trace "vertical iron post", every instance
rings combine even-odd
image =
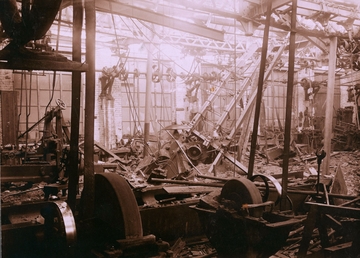
[[[69,165],[70,170],[69,172],[68,199],[68,203],[72,210],[75,210],[77,190],[78,186],[79,176],[79,154],[79,135],[80,113],[81,85],[81,72],[77,71],[72,72],[72,89],[71,112],[71,129],[70,142]],[[73,37],[72,48],[73,46],[72,57],[73,61],[81,62],[81,39],[83,16],[83,5],[81,0],[73,0]]]
[[[152,108],[151,101],[151,97],[152,91],[151,93],[152,85],[152,78],[153,52],[153,46],[151,42],[150,42],[148,46],[147,70],[146,73],[146,88],[145,109],[145,114],[144,135],[144,157],[149,155],[149,146],[148,146],[150,131],[150,116]]]
[[[269,37],[270,23],[271,13],[272,1],[268,0],[267,3],[267,7],[266,20],[263,39],[261,59],[259,75],[258,83],[258,87],[256,99],[255,113],[254,117],[254,121],[251,140],[251,145],[249,162],[248,171],[247,177],[250,178],[253,174],[255,158],[256,149],[257,141],[259,121],[262,98],[264,78],[266,64],[268,45]]]
[[[88,69],[86,73],[85,106],[85,125],[84,148],[84,189],[85,193],[83,194],[84,198],[84,205],[83,214],[88,218],[92,218],[94,211],[94,184],[95,186],[94,177],[94,122],[95,100],[95,43],[96,23],[95,0],[85,0],[86,40],[86,61],[88,65]]]
[[[284,146],[283,159],[282,182],[282,199],[280,205],[280,210],[285,210],[287,206],[286,204],[287,200],[288,174],[288,169],[290,153],[291,135],[292,106],[294,86],[294,79],[295,57],[295,51],[296,47],[295,43],[296,31],[296,24],[297,4],[297,0],[292,0],[291,26],[289,47],[288,68],[287,90],[286,103],[285,127],[284,132]]]
[[[331,142],[333,126],[333,114],[334,96],[336,65],[337,38],[338,37],[330,37],[329,57],[328,78],[326,100],[325,124],[324,133],[324,150],[328,155],[325,157],[322,170],[324,174],[329,174],[330,155],[331,151]]]

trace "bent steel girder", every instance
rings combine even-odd
[[[224,32],[193,23],[188,22],[168,16],[149,10],[129,5],[112,1],[97,0],[95,4],[97,10],[125,16],[130,17],[160,25],[186,32],[208,38],[217,40],[222,41],[224,40]]]

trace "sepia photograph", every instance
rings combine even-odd
[[[1,258],[295,258],[360,258],[360,2],[356,0],[0,0],[0,106]]]

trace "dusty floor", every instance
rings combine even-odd
[[[348,152],[348,151],[331,153],[329,173],[326,175],[321,171],[322,177],[333,179],[336,171],[340,166],[347,188],[347,194],[355,196],[360,195],[360,151]],[[180,239],[171,247],[176,257],[217,257],[216,251],[211,245],[205,235],[195,239]],[[20,191],[8,191],[2,192],[1,197],[2,203],[20,203],[24,201],[37,200],[44,198],[42,189],[44,185],[38,184],[20,194]],[[289,179],[289,183],[297,183],[311,177],[311,173],[317,172],[317,159],[311,159],[307,162],[302,161],[295,156],[290,162],[289,168],[289,172],[296,171],[303,171],[304,179],[297,179],[293,178]],[[254,174],[258,173],[271,175],[282,174],[281,159],[271,162],[267,162],[266,158],[257,154],[255,162],[255,169]],[[217,176],[225,178],[232,177],[239,177],[242,172],[235,169],[233,164],[224,160],[216,168]],[[295,257],[299,247],[299,241],[290,241],[288,245],[271,257],[275,258]],[[197,168],[206,174],[209,166],[200,164]],[[316,252],[320,245],[314,247],[313,251]],[[244,165],[247,166],[245,157]]]
[[[334,178],[336,171],[340,168],[344,178],[347,190],[347,195],[357,196],[360,195],[360,151],[356,151],[352,152],[348,151],[344,151],[340,152],[334,152],[331,154],[329,171],[326,175],[320,170],[322,177],[330,179]],[[184,240],[184,247],[177,257],[217,257],[216,251],[207,240],[204,236],[201,243],[193,244],[193,241],[188,241]],[[308,162],[304,162],[296,157],[290,161],[289,172],[294,171],[303,171],[304,177],[303,179],[290,178],[288,183],[306,180],[308,176],[311,177],[310,173],[318,170],[317,160],[313,159]],[[269,163],[264,158],[259,155],[256,156],[254,174],[258,173],[270,175],[281,174],[282,172],[282,168],[279,164],[281,160]],[[270,258],[283,258],[287,257],[291,258],[296,257],[300,243],[300,241],[295,239],[301,237],[301,234],[294,234],[292,238],[296,241],[289,241],[288,245],[284,247]],[[232,163],[224,162],[221,166],[217,167],[218,177],[228,177],[239,176],[237,173],[233,174],[234,169]],[[312,249],[313,255],[312,257],[320,257],[315,254],[322,248],[319,244],[316,245],[314,238]],[[206,172],[206,167],[201,170]],[[245,159],[244,165],[247,161]]]

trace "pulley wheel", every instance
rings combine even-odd
[[[187,154],[189,158],[193,160],[197,160],[201,157],[202,153],[201,147],[197,145],[194,145],[190,146],[187,150]]]
[[[241,209],[243,205],[250,204],[262,204],[262,197],[260,192],[253,182],[245,178],[240,178],[238,179],[232,179],[225,183],[221,191],[220,199],[230,200],[235,202],[237,207]],[[250,209],[249,214],[257,217],[261,216],[262,209],[254,208],[256,209]]]
[[[67,256],[71,252],[71,248],[76,245],[77,237],[77,233],[75,220],[71,209],[65,201],[57,200],[59,201],[49,202],[41,209],[41,215],[45,218],[44,229],[44,239],[46,243],[46,252],[50,251],[58,255],[48,257],[56,257]]]
[[[257,178],[259,178],[264,182],[265,186],[265,191],[264,191],[261,193],[263,201],[264,202],[268,201],[269,196],[270,192],[270,189],[268,181],[269,181],[274,185],[277,195],[276,202],[275,200],[275,205],[279,204],[280,201],[282,197],[282,187],[280,184],[273,176],[269,175],[255,174],[257,175],[253,175],[250,179],[253,183]]]
[[[117,174],[111,173],[102,173],[98,174],[95,174],[95,216],[104,223],[111,232],[112,236],[118,239],[136,238],[143,236],[142,224],[138,205],[133,192],[128,183],[124,178]]]

